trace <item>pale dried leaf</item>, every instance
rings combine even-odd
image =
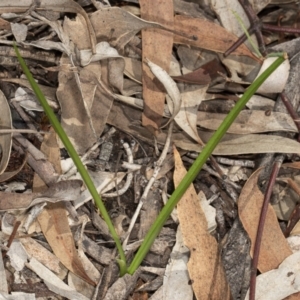
[[[6,168],[9,161],[11,151],[12,141],[12,133],[1,133],[0,131],[0,148],[1,154],[0,169],[0,174],[3,174]],[[3,129],[12,129],[12,121],[10,108],[9,106],[6,98],[2,91],[0,91],[0,105],[1,109],[0,124],[0,130]]]
[[[288,59],[287,59],[269,76],[259,88],[256,93],[281,93],[285,87],[287,80],[289,76],[290,64]],[[278,58],[274,57],[268,57],[268,58],[264,60],[263,64],[256,78],[258,78],[274,61]]]
[[[198,194],[199,199],[201,206],[206,218],[208,226],[207,230],[211,233],[212,232],[216,229],[217,225],[216,220],[216,209],[208,203],[208,202],[205,195],[201,190]]]
[[[33,46],[40,49],[49,50],[56,50],[62,52],[62,53],[66,51],[65,47],[64,47],[63,43],[59,42],[49,41],[43,40],[39,40],[41,41],[33,41],[29,43],[24,43],[24,44],[29,46]]]
[[[21,106],[27,110],[32,111],[43,111],[43,108],[39,103],[36,98],[33,94],[28,94],[23,88],[19,87],[15,92],[15,96],[14,100],[19,102],[20,106]]]
[[[7,253],[7,255],[10,259],[10,263],[13,268],[17,271],[19,271],[23,270],[24,267],[26,262],[29,257],[27,254],[27,253],[19,240],[14,240],[11,245]]]
[[[137,33],[143,29],[148,28],[161,28],[163,27],[159,24],[152,22],[145,21],[122,9],[117,7],[111,7],[109,8],[105,8],[92,13],[90,19],[96,34],[98,40],[104,40],[110,43],[110,45],[115,46],[119,48],[123,48]]]
[[[193,298],[193,291],[191,285],[189,285],[189,277],[187,269],[187,264],[189,256],[189,252],[188,248],[184,245],[183,238],[181,233],[180,226],[178,226],[176,236],[176,242],[174,246],[170,255],[171,258],[166,268],[165,273],[163,279],[163,295],[162,299],[167,300],[179,299],[192,300]]]
[[[256,280],[256,288],[255,299],[270,300],[280,300],[285,298],[300,291],[300,253],[298,250],[296,253],[292,254],[285,259],[280,265],[278,269],[272,270],[263,274],[259,275]],[[249,300],[249,290],[245,299]],[[297,294],[299,298],[300,294]]]
[[[22,42],[26,40],[28,29],[27,25],[20,23],[11,23],[11,30],[17,42]]]
[[[238,116],[230,127],[227,132],[235,134],[245,134],[254,133],[273,132],[282,131],[291,132],[298,132],[298,131],[292,118],[288,114],[277,112],[271,112],[267,114],[265,111],[253,110],[243,110]],[[199,111],[197,125],[209,129],[213,130],[217,130],[220,125],[227,115],[226,114],[210,113],[203,112]]]
[[[56,88],[51,87],[43,85],[39,83],[39,86],[47,101],[51,108],[57,110],[59,107],[56,100]],[[2,79],[2,81],[5,81],[18,84],[19,85],[23,86],[31,90],[32,92],[32,88],[28,80],[27,79],[17,78],[9,78],[7,79]]]
[[[167,72],[157,65],[148,60],[147,63],[151,70],[151,71],[161,83],[162,83],[166,90],[171,100],[172,105],[168,105],[171,112],[172,110],[172,116],[168,122],[168,123],[172,121],[176,116],[179,112],[181,108],[181,96],[178,88],[176,84],[173,79],[169,76]]]
[[[61,268],[59,259],[48,250],[39,243],[36,240],[29,237],[28,237],[20,239],[20,241],[25,249],[29,257],[33,257],[53,272],[57,274],[61,273]]]
[[[217,241],[207,232],[207,221],[201,207],[200,202],[193,185],[190,186],[182,197],[177,206],[178,218],[179,218],[183,239],[185,244],[190,250],[190,258],[188,264],[188,269],[190,277],[192,280],[192,286],[197,299],[230,299],[230,290],[226,280],[225,274],[219,254]],[[174,157],[175,163],[174,182],[176,188],[186,174],[186,172],[178,152],[174,147]]]
[[[263,273],[276,268],[280,265],[285,258],[292,254],[292,252],[279,226],[276,215],[271,205],[269,205],[264,228],[260,250],[258,265],[258,269]],[[264,196],[258,187],[257,184],[258,177],[261,169],[254,172],[244,186],[239,197],[238,204],[239,217],[251,240],[251,255],[253,255],[258,224],[262,207]]]
[[[125,172],[119,172],[116,174],[112,172],[95,172],[89,171],[91,177],[94,183],[98,193],[104,193],[112,189],[118,184],[120,183],[126,174]],[[85,203],[92,199],[92,198],[89,191],[85,190],[74,202],[74,205],[76,209]]]
[[[20,300],[18,299],[27,300],[36,300],[35,294],[30,293],[16,292],[11,292],[11,294],[8,294],[4,292],[0,292],[0,299],[7,300]]]
[[[182,103],[180,109],[178,113],[174,119],[177,124],[190,136],[197,142],[201,145],[203,145],[202,141],[198,134],[197,127],[197,116],[198,108],[202,101],[205,97],[208,85],[200,87],[195,85],[191,86],[181,94]],[[170,112],[172,109],[169,104]]]
[[[38,275],[43,281],[49,289],[55,293],[64,297],[71,300],[87,300],[89,299],[78,292],[67,285],[53,273],[47,268],[45,267],[34,258],[31,258],[27,264],[26,262],[26,266]]]
[[[110,44],[104,41],[99,43],[96,46],[96,52],[94,55],[91,50],[80,50],[80,62],[82,66],[85,66],[92,62],[110,58],[121,58],[123,57],[119,55],[117,50],[109,45]]]
[[[215,154],[224,155],[243,154],[252,153],[250,154],[259,153],[300,153],[299,143],[294,140],[274,135],[254,134],[242,135],[243,136],[232,135],[232,137],[224,140],[218,144],[213,153]]]

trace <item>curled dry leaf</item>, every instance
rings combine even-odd
[[[172,112],[172,116],[168,122],[168,123],[172,121],[176,116],[180,110],[181,104],[181,96],[178,88],[176,84],[173,79],[169,76],[167,72],[157,65],[152,62],[148,60],[146,60],[147,63],[151,70],[151,71],[164,86],[168,94],[172,101],[173,106],[169,107],[169,108]]]
[[[12,133],[1,133],[0,131],[0,147],[1,147],[0,151],[2,158],[1,157],[0,168],[0,174],[2,174],[5,170],[7,166],[10,157],[12,142]],[[10,108],[8,104],[7,100],[4,94],[0,90],[0,105],[1,109],[0,122],[0,130],[3,129],[12,129],[12,121]]]
[[[259,88],[256,93],[281,93],[283,90],[286,84],[287,80],[289,76],[290,64],[288,59],[286,59],[265,81]],[[268,58],[264,60],[263,64],[256,78],[258,78],[274,61],[278,58],[276,57],[268,57]]]

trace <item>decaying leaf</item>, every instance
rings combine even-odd
[[[122,9],[117,7],[111,7],[99,10],[93,13],[90,18],[92,24],[96,34],[96,37],[100,40],[104,40],[108,42],[113,46],[115,46],[118,48],[123,48],[137,33],[143,29],[150,28],[163,28],[160,24],[145,21]]]
[[[187,269],[187,263],[189,255],[189,250],[184,244],[182,234],[179,226],[178,225],[176,236],[176,242],[172,250],[171,258],[167,266],[163,279],[163,295],[164,293],[163,299],[169,300],[174,299],[178,299],[193,300],[193,291],[191,285],[189,285],[189,277]]]
[[[297,252],[289,256],[279,265],[278,269],[271,270],[265,273],[258,276],[256,282],[256,291],[255,298],[258,299],[270,300],[293,299],[298,299],[300,290],[300,283],[299,285],[300,277],[300,253],[298,250]],[[249,290],[245,299],[249,300]],[[292,294],[293,298],[286,298]]]
[[[215,59],[213,59],[192,72],[184,74],[185,75],[179,76],[172,76],[172,78],[176,81],[188,83],[193,84],[204,85],[209,84],[215,79],[220,76],[220,74],[226,75],[226,71],[225,70],[220,63],[220,62]]]
[[[47,268],[40,263],[33,257],[32,258],[31,257],[27,263],[26,261],[26,266],[34,272],[40,277],[50,290],[68,299],[84,300],[88,300],[88,298],[78,292],[77,291],[66,284]]]
[[[49,204],[47,209],[44,210],[38,218],[39,223],[46,238],[54,253],[64,265],[64,266],[87,282],[92,285],[96,283],[92,281],[86,273],[78,256],[75,246],[72,233],[70,229],[67,217],[65,206],[62,202],[54,204]]]
[[[262,273],[269,271],[278,267],[283,261],[285,259],[292,254],[292,252],[279,226],[276,215],[271,205],[269,205],[264,228],[260,250],[260,253],[258,263],[258,268]],[[257,186],[257,180],[261,169],[260,169],[253,173],[243,188],[238,201],[239,216],[241,221],[251,240],[251,255],[253,255],[258,224],[264,197],[264,196]]]
[[[219,25],[205,19],[193,18],[188,16],[178,15],[175,18],[174,28],[176,31],[183,32],[188,36],[194,36],[198,39],[194,40],[190,39],[180,36],[176,35],[174,37],[174,43],[177,43],[189,45],[217,52],[224,53],[237,39],[237,37]],[[240,55],[244,55],[249,57],[257,61],[257,59],[252,53],[245,45],[241,45],[233,54]]]
[[[157,131],[161,124],[164,109],[165,97],[165,92],[162,88],[160,83],[155,80],[155,76],[162,82],[153,71],[150,65],[142,64],[143,72],[143,87],[144,109],[142,117],[142,124],[154,133]],[[173,39],[173,35],[169,32],[164,31],[157,29],[144,29],[142,32],[142,61],[149,60],[153,62],[168,72],[172,53]],[[172,28],[174,20],[173,0],[168,0],[164,1],[156,0],[151,1],[145,0],[141,0],[140,3],[141,17],[147,21],[158,22],[163,25],[166,25]]]
[[[191,185],[181,199],[177,206],[177,210],[184,243],[190,249],[190,258],[188,264],[188,270],[192,285],[196,298],[200,300],[205,299],[230,299],[230,290],[227,283],[216,240],[207,232],[207,222],[201,207],[200,202],[193,186]],[[174,148],[174,158],[175,162],[174,181],[175,187],[178,185],[186,173],[178,151]]]
[[[274,112],[266,113],[266,111],[252,110],[243,110],[238,116],[227,132],[235,134],[248,134],[253,133],[274,132],[279,131],[294,132],[298,131],[292,118],[287,114],[278,112]],[[210,113],[202,112],[198,111],[197,117],[198,115],[197,124],[201,127],[213,130],[217,130],[217,129],[226,116],[225,114]]]
[[[1,130],[0,132],[0,152],[1,156],[0,167],[0,174],[3,174],[7,166],[10,157],[12,142],[12,133],[1,133]],[[10,108],[7,102],[7,100],[5,96],[1,90],[0,93],[0,105],[1,109],[0,122],[0,130],[3,129],[12,129],[12,121]]]

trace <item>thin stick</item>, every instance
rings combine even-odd
[[[273,188],[279,171],[283,160],[283,159],[280,155],[280,158],[274,163],[272,171],[265,194],[262,208],[257,231],[254,250],[252,263],[250,283],[249,300],[255,300],[256,277],[257,269],[258,262],[263,231],[269,204],[270,198],[272,194]]]

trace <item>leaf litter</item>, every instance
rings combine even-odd
[[[257,296],[266,299],[296,298],[299,290],[294,283],[298,275],[297,252],[293,253],[287,235],[297,237],[299,224],[297,219],[299,169],[295,165],[300,153],[297,137],[297,119],[281,105],[277,94],[285,90],[296,111],[300,100],[297,91],[299,40],[288,35],[264,33],[265,41],[275,43],[291,56],[249,102],[214,151],[214,156],[223,159],[219,166],[210,161],[178,205],[175,221],[169,220],[156,240],[140,269],[132,276],[118,277],[114,246],[106,225],[97,212],[76,171],[63,173],[61,166],[69,157],[37,105],[28,82],[22,77],[13,54],[7,54],[15,39],[51,106],[60,117],[61,123],[84,162],[107,206],[115,227],[125,242],[128,256],[132,256],[161,208],[163,198],[168,198],[195,157],[227,114],[229,108],[262,71],[266,62],[256,57],[247,41],[226,58],[222,56],[243,32],[230,9],[231,4],[245,25],[251,24],[243,7],[234,2],[227,5],[211,0],[202,5],[180,1],[126,1],[127,5],[111,6],[108,1],[75,2],[70,0],[42,1],[23,0],[16,4],[3,0],[0,4],[1,48],[2,65],[1,76],[0,181],[1,242],[3,257],[0,261],[1,274],[8,273],[13,278],[10,282],[1,276],[1,294],[10,299],[33,299],[50,295],[55,299],[178,299],[248,299],[250,264],[264,192],[262,187],[268,179],[260,179],[266,167],[254,171],[246,165],[246,159],[260,167],[259,158],[279,152],[290,165],[282,169],[275,185],[266,221],[258,263]],[[281,8],[271,1],[250,1],[255,13],[259,12],[263,20],[271,20],[275,26],[278,20],[274,16]],[[281,26],[293,26],[292,6],[282,5],[285,9]],[[242,262],[230,246],[240,242],[244,249]],[[166,158],[159,156],[167,139],[179,149],[173,154],[170,147],[165,147]],[[132,217],[139,202],[142,209],[139,218]],[[239,219],[242,225],[237,238],[232,240]],[[23,288],[28,279],[35,278],[35,283],[28,289]],[[294,276],[287,282],[286,272],[293,272]],[[241,265],[239,276],[232,270]],[[247,251],[247,239],[251,239],[251,249]],[[153,185],[148,192],[147,182],[153,180]],[[14,101],[21,104],[17,114]],[[21,133],[29,128],[37,133]],[[273,287],[277,279],[283,286]],[[116,197],[105,198],[108,192]],[[223,244],[222,256],[219,251]]]

